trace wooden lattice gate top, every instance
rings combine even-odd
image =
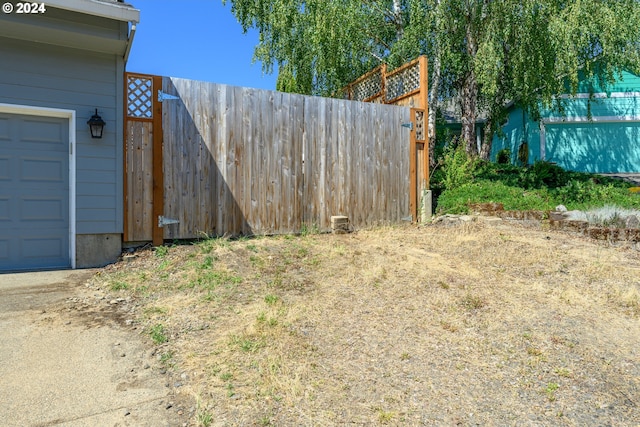
[[[153,103],[153,76],[148,76],[127,74],[127,98],[127,117],[137,119],[153,119],[153,111],[152,107]]]
[[[162,105],[157,96],[162,88],[162,77],[142,74],[125,73],[125,109],[126,113],[124,131],[125,174],[124,179],[125,210],[124,217],[124,241],[131,242],[153,241],[154,245],[161,244],[163,240],[162,230],[158,225],[158,219],[163,213],[162,136]]]

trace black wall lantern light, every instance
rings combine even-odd
[[[97,107],[95,113],[87,122],[88,126],[89,125],[92,138],[102,138],[103,132],[104,127],[106,123],[98,113]]]

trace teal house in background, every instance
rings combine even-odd
[[[522,109],[516,105],[512,106],[506,123],[503,127],[503,134],[495,136],[492,145],[491,159],[495,161],[497,153],[504,149],[510,149],[513,163],[517,163],[519,158],[524,159],[530,164],[537,160],[544,160],[554,162],[565,169],[593,173],[640,173],[640,76],[627,72],[623,72],[621,78],[605,91],[597,85],[586,81],[581,82],[578,93],[574,96],[561,94],[563,113],[553,110],[543,110],[538,121],[534,120]]]

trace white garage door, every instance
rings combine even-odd
[[[42,117],[0,113],[0,271],[13,271],[33,269],[65,268],[70,266],[69,237],[69,140],[67,119]]]

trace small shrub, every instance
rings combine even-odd
[[[468,156],[463,146],[459,145],[458,147],[452,147],[445,152],[443,160],[443,184],[446,189],[453,189],[458,188],[473,181],[474,172],[477,166],[476,160]]]
[[[509,148],[505,148],[501,150],[496,154],[496,163],[499,164],[510,164],[511,162],[511,151]]]
[[[566,185],[569,177],[564,169],[551,162],[538,160],[523,174],[522,179],[525,188],[557,188]]]

